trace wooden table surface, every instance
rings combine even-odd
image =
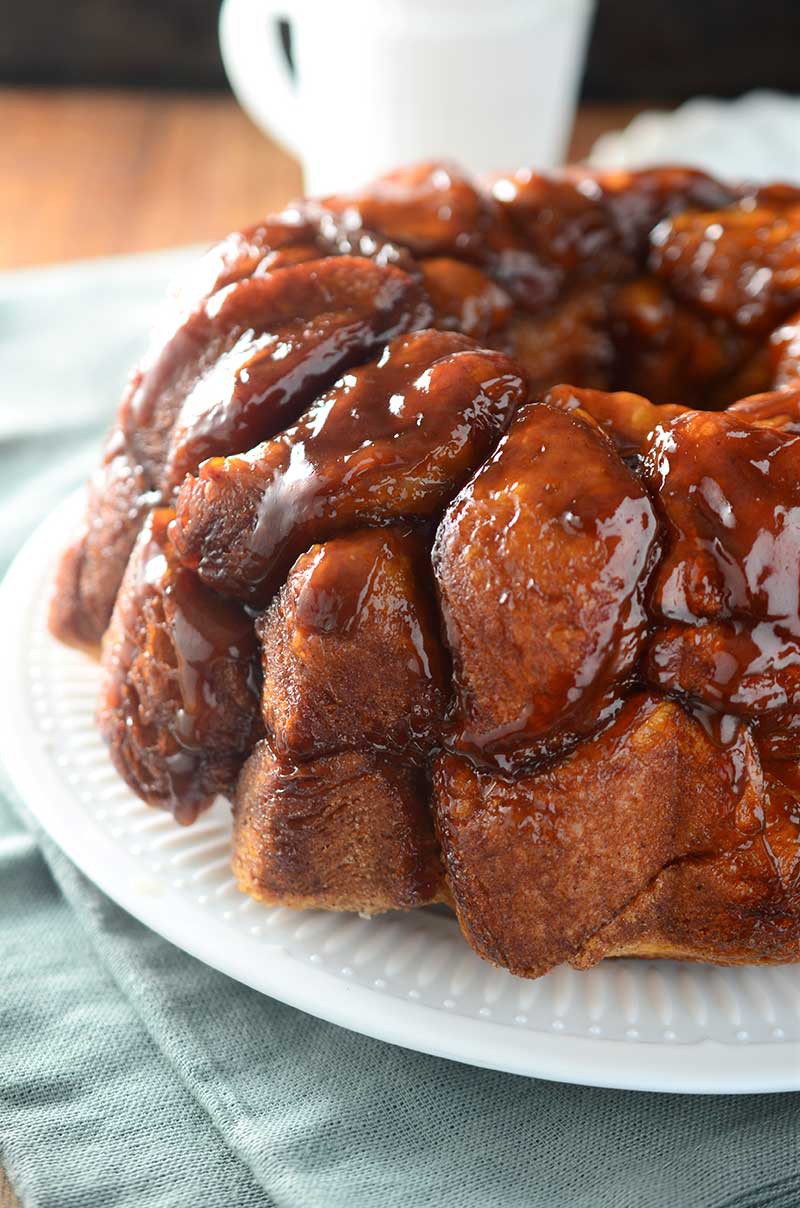
[[[260,133],[229,96],[125,91],[43,90],[0,88],[0,269],[101,255],[149,250],[183,243],[211,241],[298,195],[302,181],[296,161]],[[578,115],[569,158],[585,156],[598,134],[625,125],[641,106],[629,105],[585,106]]]
[[[229,96],[118,91],[34,90],[0,88],[0,270],[100,255],[145,251],[184,243],[211,241],[290,200],[301,191],[298,163],[259,132]],[[624,126],[642,107],[638,105],[602,105],[582,107],[576,121],[569,158],[581,159],[602,132]],[[16,1208],[17,1200],[0,1169],[0,1208]]]

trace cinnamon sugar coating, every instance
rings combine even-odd
[[[728,186],[694,170],[517,172],[476,183],[445,163],[404,168],[353,194],[301,202],[218,244],[185,280],[150,351],[132,376],[91,488],[85,524],[60,564],[50,618],[54,635],[103,655],[99,721],[117,768],[139,795],[188,822],[220,792],[234,800],[234,867],[241,889],[269,903],[371,912],[452,901],[467,939],[484,957],[527,977],[566,961],[583,968],[609,955],[638,955],[752,964],[800,960],[800,192],[789,186]]]

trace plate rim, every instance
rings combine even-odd
[[[750,1042],[740,1047],[709,1040],[675,1046],[653,1042],[520,1031],[494,1021],[454,1015],[428,1004],[392,997],[303,963],[289,953],[239,935],[236,946],[218,919],[204,916],[202,928],[185,896],[169,886],[156,895],[146,884],[136,858],[97,824],[59,773],[43,731],[34,723],[26,673],[26,644],[32,606],[51,585],[53,556],[76,526],[85,494],[83,490],[72,494],[45,517],[17,553],[0,584],[0,653],[10,671],[5,691],[0,694],[0,758],[13,785],[38,824],[85,875],[119,906],[178,948],[237,981],[314,1016],[372,1038],[438,1057],[518,1075],[612,1089],[691,1094],[775,1093],[800,1090],[800,1041]],[[74,827],[74,815],[63,808],[65,794],[74,800],[82,825]]]

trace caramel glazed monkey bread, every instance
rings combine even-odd
[[[450,902],[473,949],[495,964],[532,978],[565,961],[580,968],[617,954],[759,964],[800,960],[800,188],[729,186],[682,167],[611,173],[522,171],[478,184],[442,164],[398,170],[357,194],[301,202],[224,241],[205,256],[173,301],[159,339],[132,375],[90,489],[84,526],[60,562],[49,624],[58,639],[101,654],[100,726],[119,772],[142,799],[188,823],[220,793],[234,803],[233,867],[241,890],[269,904],[372,912]]]

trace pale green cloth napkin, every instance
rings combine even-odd
[[[53,845],[12,809],[7,797],[0,804],[0,1157],[25,1208],[238,1208],[257,1204],[290,1208],[513,1208],[524,1205],[539,1208],[797,1208],[800,1203],[800,1095],[688,1098],[585,1089],[482,1071],[405,1051],[334,1027],[268,999],[203,966],[142,927],[95,889]],[[145,316],[181,257],[168,256],[0,277],[0,556],[5,564],[30,524],[83,475],[135,349],[143,343]]]

